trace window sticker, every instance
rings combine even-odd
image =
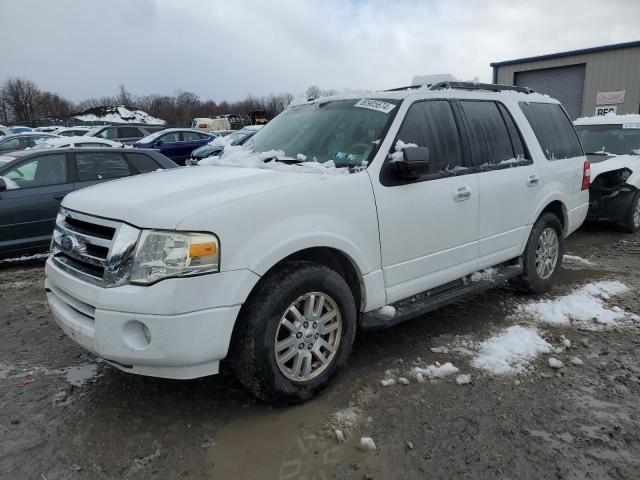
[[[381,112],[387,114],[391,112],[395,107],[396,105],[386,102],[377,100],[369,99],[360,99],[353,107],[365,108]]]
[[[622,127],[624,129],[640,129],[640,123],[626,123],[628,124],[623,124]]]

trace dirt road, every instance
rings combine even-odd
[[[522,308],[539,299],[502,288],[385,331],[362,333],[357,339],[352,358],[345,370],[321,397],[295,409],[272,409],[255,401],[229,373],[196,381],[173,381],[123,374],[76,346],[53,324],[43,292],[43,264],[0,265],[0,479],[295,479],[352,478],[375,479],[415,478],[526,479],[638,478],[640,459],[640,323],[632,315],[640,313],[640,236],[586,229],[571,237],[566,252],[583,260],[573,258],[562,271],[560,284],[545,299],[558,315],[557,300],[583,286],[608,279],[622,282],[630,291],[600,299],[603,310],[625,320],[606,324],[547,324]],[[485,341],[513,324],[535,329],[552,349],[522,364],[520,374],[497,374],[476,366]],[[455,375],[417,382],[413,368],[436,364],[450,362],[472,381],[458,386]],[[356,448],[362,436],[371,437],[378,448],[371,452]],[[557,370],[548,365],[551,356],[565,365]],[[382,387],[381,379],[396,379],[395,386]],[[335,430],[341,430],[346,441],[338,441]],[[583,365],[571,363],[578,356]],[[410,384],[398,383],[405,376]]]

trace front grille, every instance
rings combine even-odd
[[[56,221],[52,247],[54,263],[63,270],[89,283],[100,286],[109,287],[117,286],[123,283],[128,277],[139,230],[124,223],[85,214],[62,208]]]

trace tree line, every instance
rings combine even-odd
[[[204,100],[191,91],[178,90],[172,95],[153,94],[147,95],[133,95],[121,84],[116,95],[89,99],[75,103],[54,93],[42,90],[31,80],[16,77],[5,80],[0,86],[0,123],[8,124],[13,123],[27,124],[33,126],[49,121],[68,122],[75,115],[88,109],[101,106],[120,105],[142,110],[155,117],[165,120],[170,125],[190,125],[193,118],[235,113],[249,116],[252,111],[263,110],[271,117],[276,115],[286,108],[294,97],[291,93],[272,94],[260,97],[249,94],[244,100],[230,102],[224,101],[218,102],[208,99]],[[334,90],[324,90],[316,86],[310,86],[305,93],[309,99],[338,93]]]

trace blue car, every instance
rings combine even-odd
[[[186,160],[190,157],[192,151],[206,144],[216,138],[213,134],[193,129],[170,128],[153,133],[133,144],[133,148],[143,148],[156,150],[180,165],[184,165]]]
[[[195,150],[191,154],[191,161],[188,163],[195,164],[205,158],[213,156],[221,156],[224,151],[225,145],[234,145],[232,146],[242,145],[247,141],[258,131],[261,126],[249,126],[218,139]]]
[[[27,132],[31,132],[33,131],[31,128],[23,126],[15,126],[10,128],[13,134],[23,133]]]

